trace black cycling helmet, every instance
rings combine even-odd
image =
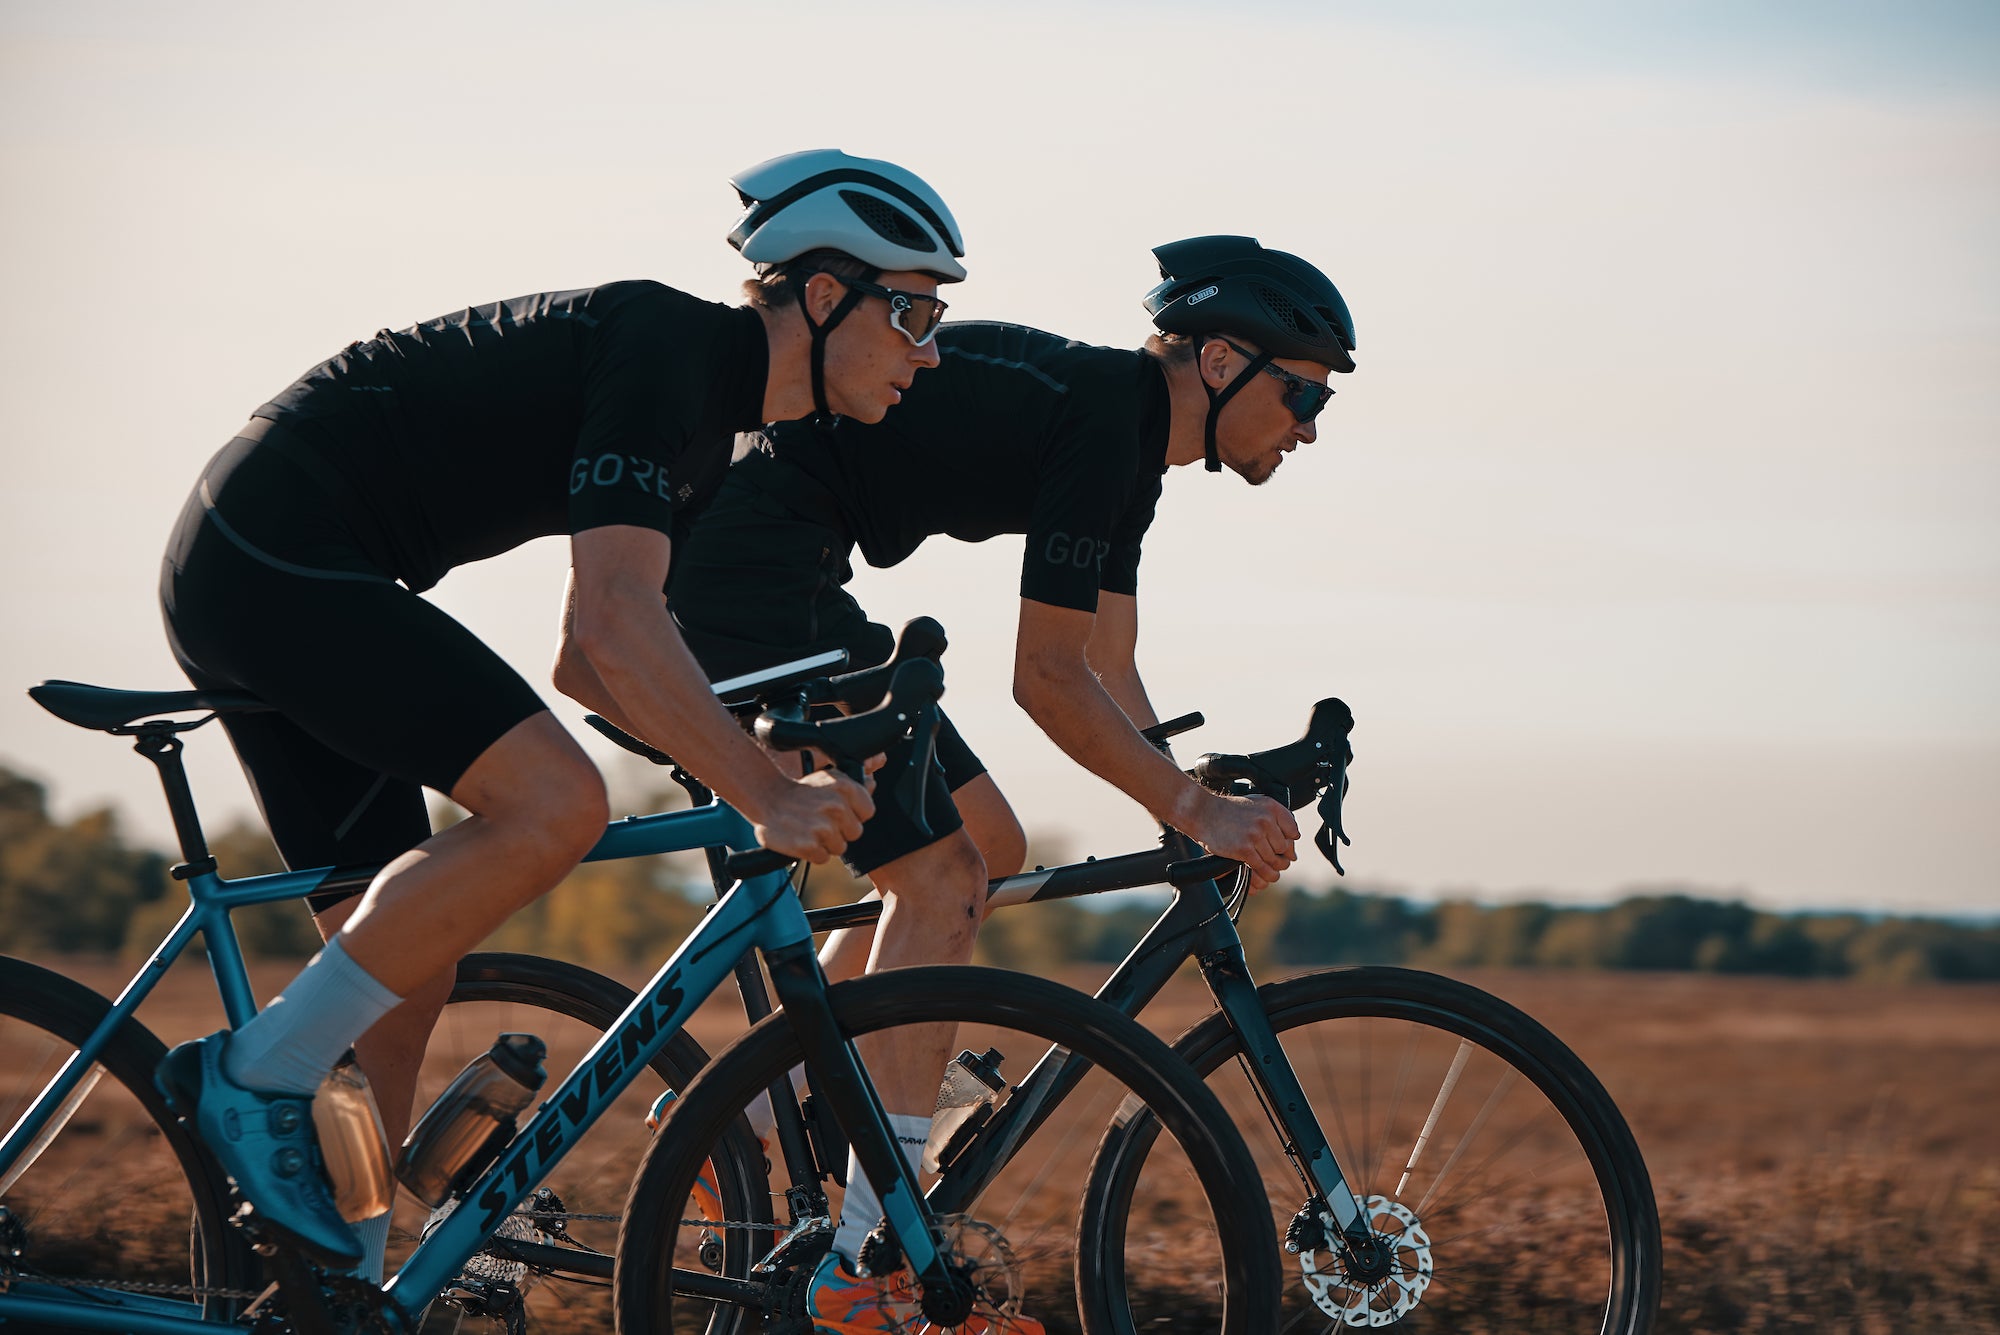
[[[1205,428],[1206,468],[1221,470],[1214,431],[1222,407],[1270,362],[1278,358],[1311,360],[1340,373],[1352,373],[1356,341],[1352,319],[1338,289],[1320,270],[1295,255],[1265,248],[1252,237],[1216,235],[1190,238],[1154,248],[1163,281],[1145,295],[1144,304],[1159,331],[1193,337],[1199,346],[1210,335],[1234,335],[1256,345],[1261,351],[1235,380],[1218,392],[1204,382],[1211,404]]]

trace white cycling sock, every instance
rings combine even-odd
[[[387,1242],[393,1212],[386,1211],[379,1215],[350,1225],[362,1248],[363,1260],[349,1273],[379,1286],[384,1278]]]
[[[311,1096],[348,1048],[381,1017],[401,1001],[348,955],[336,934],[271,1004],[231,1036],[224,1065],[230,1078],[246,1088],[267,1092]]]
[[[882,1220],[883,1212],[878,1193],[866,1177],[854,1153],[850,1151],[841,1219],[833,1243],[833,1249],[847,1259],[851,1271],[862,1241]],[[918,1172],[928,1137],[931,1119],[925,1116],[889,1114],[887,1121],[914,1174]]]

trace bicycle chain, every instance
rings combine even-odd
[[[263,1290],[242,1290],[140,1281],[92,1280],[41,1274],[27,1274],[14,1270],[0,1271],[0,1279],[27,1279],[69,1289],[102,1289],[114,1291],[200,1299],[223,1298],[251,1300],[261,1296]],[[6,1284],[0,1282],[0,1291],[4,1291]]]
[[[715,1229],[782,1230],[783,1226],[772,1221],[747,1221],[713,1220],[703,1217],[680,1219],[679,1224],[684,1227],[706,1227]],[[513,1216],[534,1221],[581,1221],[618,1222],[623,1220],[623,1214],[593,1214],[570,1212],[518,1212]]]

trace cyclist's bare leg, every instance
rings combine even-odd
[[[997,879],[1017,874],[1025,863],[1027,851],[1026,837],[1019,819],[989,773],[981,773],[952,792],[952,799],[985,862],[987,879]]]
[[[953,791],[952,798],[964,821],[964,828],[981,855],[987,879],[1009,876],[1021,869],[1026,857],[1026,839],[1012,808],[989,774],[982,773]],[[820,952],[820,963],[829,980],[838,983],[861,975],[867,968],[875,931],[872,925],[832,933]],[[866,898],[880,898],[880,891],[874,891]]]
[[[985,865],[971,836],[963,829],[876,869],[873,876],[886,905],[867,966],[867,972],[919,964],[955,964],[969,961],[980,917],[985,887]],[[887,1112],[929,1117],[935,1109],[937,1090],[955,1033],[953,1024],[902,1027],[860,1038],[856,1043]]]
[[[553,715],[543,712],[522,721],[489,747],[461,777],[449,796],[472,815],[387,864],[338,935],[348,955],[388,990],[406,997],[432,983],[508,917],[558,884],[603,833],[609,814],[602,776]]]
[[[413,1100],[422,1059],[438,1016],[450,994],[455,978],[455,963],[412,992],[354,1043],[358,1065],[369,1081],[390,1145],[398,1145],[407,1133],[413,1117]],[[361,902],[359,896],[329,906],[314,918],[323,939],[329,939],[353,914]]]

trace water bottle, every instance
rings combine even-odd
[[[338,1210],[344,1220],[355,1223],[381,1215],[393,1206],[395,1185],[385,1133],[370,1087],[349,1051],[321,1084],[312,1105],[316,1133]]]
[[[946,1066],[922,1161],[922,1171],[935,1175],[948,1165],[989,1119],[1007,1085],[999,1069],[1003,1058],[998,1049],[990,1048],[982,1056],[965,1049]]]
[[[469,1063],[415,1125],[403,1144],[395,1174],[415,1197],[431,1208],[438,1208],[487,1167],[516,1133],[516,1119],[547,1079],[541,1063],[546,1054],[545,1044],[533,1034],[502,1033],[489,1050]]]

